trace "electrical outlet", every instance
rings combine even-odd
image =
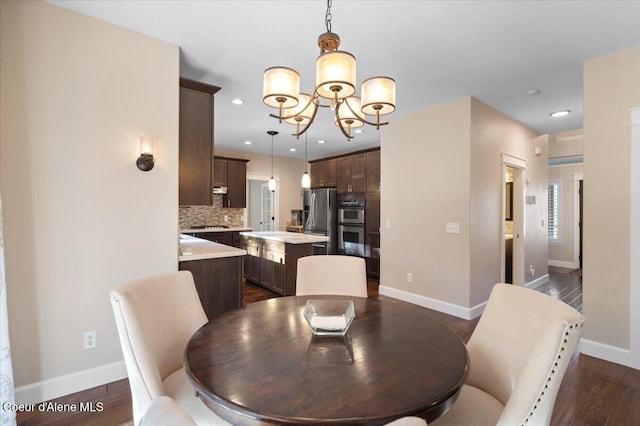
[[[224,222],[228,222],[229,220],[228,215],[225,215],[224,218]]]
[[[413,276],[411,272],[408,272],[407,275],[406,279],[408,283],[412,283],[413,281]]]
[[[460,233],[460,224],[458,223],[447,222],[446,225],[446,229],[447,233]]]
[[[534,270],[533,265],[530,265],[529,268],[529,272],[530,276],[534,276],[535,274],[535,268]]]
[[[94,330],[92,331],[88,331],[83,333],[83,348],[86,350],[95,348],[97,344],[96,335],[96,331]]]
[[[386,228],[389,229],[391,228],[391,221],[392,220],[388,219],[386,221]]]

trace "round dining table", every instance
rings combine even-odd
[[[187,344],[184,363],[187,376],[202,401],[216,414],[234,425],[289,424],[380,425],[405,416],[417,416],[432,421],[446,412],[454,402],[468,373],[468,358],[465,346],[457,335],[435,319],[424,309],[405,302],[353,297],[327,296],[289,296],[259,301],[223,314],[198,329]],[[355,308],[355,318],[344,336],[318,336],[313,334],[303,314],[307,299],[352,300]]]

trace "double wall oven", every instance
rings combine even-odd
[[[348,254],[363,256],[366,254],[365,243],[365,198],[364,194],[358,195],[352,193],[339,198],[338,203],[338,252]]]

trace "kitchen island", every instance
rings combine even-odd
[[[206,314],[210,320],[229,310],[242,307],[242,261],[247,252],[245,250],[217,243],[185,234],[180,234],[179,247],[179,270],[189,270],[193,275],[197,291]]]
[[[242,248],[248,253],[245,258],[244,271],[245,279],[284,296],[295,295],[296,287],[297,261],[301,257],[312,255],[312,244],[326,242],[330,239],[325,236],[302,234],[303,233],[273,231],[275,232],[239,232],[242,239]]]

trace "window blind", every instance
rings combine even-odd
[[[548,185],[548,237],[550,242],[560,242],[560,181],[550,181]]]

